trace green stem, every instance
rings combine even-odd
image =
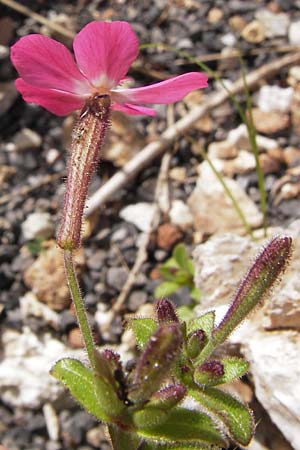
[[[240,54],[240,61],[244,88],[246,100],[246,106],[248,114],[248,117],[245,122],[248,132],[250,144],[255,158],[256,166],[256,170],[258,181],[258,185],[260,193],[260,199],[261,209],[263,216],[263,222],[264,232],[265,238],[267,235],[267,208],[266,193],[264,179],[264,175],[260,164],[259,157],[259,152],[257,144],[256,135],[256,131],[253,118],[252,109],[251,98],[249,89],[246,78],[246,73],[244,60]]]
[[[80,289],[77,278],[73,258],[73,254],[71,250],[64,250],[64,261],[67,280],[71,295],[75,308],[77,317],[81,332],[88,356],[91,366],[94,370],[95,366],[94,347],[94,343],[90,326],[88,321],[84,304],[80,291]]]
[[[246,231],[254,241],[255,239],[252,230],[246,219],[246,218],[243,212],[231,191],[224,180],[223,176],[219,173],[210,159],[202,149],[200,149],[201,156],[202,156],[204,160],[208,163],[211,169],[221,184],[228,197],[229,197],[232,203],[244,226]]]

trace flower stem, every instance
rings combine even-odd
[[[82,336],[88,356],[91,366],[94,370],[95,367],[94,348],[94,343],[90,326],[87,317],[86,313],[83,299],[81,295],[80,289],[77,278],[73,258],[73,252],[69,250],[64,250],[64,259],[65,269],[67,280],[71,295],[75,308],[78,321],[81,331]]]

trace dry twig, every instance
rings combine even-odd
[[[113,176],[97,191],[93,195],[88,202],[87,215],[90,215],[108,200],[118,190],[123,187],[132,179],[144,168],[146,167],[168,147],[181,135],[194,125],[194,123],[209,112],[223,103],[229,98],[229,94],[224,90],[210,94],[203,104],[195,107],[181,119],[166,129],[159,140],[152,142],[145,147],[134,157],[119,171]],[[246,76],[247,85],[252,89],[263,79],[271,76],[275,73],[284,68],[300,62],[300,51],[290,54],[264,65],[250,73]],[[242,78],[240,78],[232,85],[231,92],[235,95],[243,91],[244,87]]]

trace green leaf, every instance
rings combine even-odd
[[[69,358],[65,358],[58,361],[52,368],[50,372],[53,376],[63,383],[69,390],[72,396],[91,414],[103,422],[107,422],[111,420],[111,417],[121,413],[122,409],[125,408],[121,401],[120,401],[115,397],[115,393],[109,385],[99,378],[95,379],[93,372],[82,364],[80,361]]]
[[[187,270],[188,268],[189,257],[186,249],[184,245],[185,244],[179,243],[181,244],[176,245],[172,253],[172,255],[178,264],[181,268]]]
[[[190,284],[192,280],[191,279],[191,275],[185,270],[179,269],[181,270],[177,270],[175,274],[174,273],[173,281],[179,284],[180,285],[185,285],[185,286]]]
[[[187,322],[194,318],[194,314],[195,315],[192,307],[187,305],[184,305],[177,308],[177,313],[180,321],[183,322]]]
[[[143,429],[139,428],[137,432],[140,436],[164,442],[166,441],[170,441],[170,443],[183,442],[185,446],[186,444],[196,442],[198,445],[203,444],[207,444],[226,445],[226,442],[218,429],[213,422],[207,415],[195,410],[189,410],[182,408],[173,408],[164,423],[154,426],[150,429]]]
[[[193,261],[190,259],[189,258],[188,263],[186,268],[187,270],[191,275],[193,278],[195,274],[195,269]]]
[[[158,325],[154,319],[150,318],[137,318],[130,320],[130,321],[128,325],[130,327],[134,334],[138,347],[142,350],[144,349],[149,339],[152,335],[157,329]]]
[[[160,450],[222,450],[221,447],[213,445],[207,445],[194,443],[188,444],[180,443],[176,443],[178,444],[172,444],[160,445],[155,449]]]
[[[171,281],[165,281],[156,287],[154,294],[155,297],[158,298],[163,298],[168,296],[176,291],[181,287],[178,283]]]
[[[150,429],[159,424],[164,423],[168,415],[168,411],[160,409],[159,407],[147,407],[147,406],[141,410],[137,411],[133,414],[133,422],[136,428],[141,428],[145,430]]]
[[[227,358],[223,358],[219,360],[223,367],[224,373],[223,375],[215,377],[214,376],[208,377],[208,381],[203,382],[203,375],[201,370],[201,366],[195,369],[194,376],[194,381],[200,385],[204,384],[207,386],[213,386],[227,383],[239,378],[249,371],[249,363],[242,358],[228,357]],[[199,373],[199,378],[197,377]]]
[[[223,364],[224,370],[224,376],[220,377],[217,384],[222,384],[230,382],[236,379],[241,377],[248,372],[249,368],[249,363],[245,360],[241,358],[233,357],[225,357],[227,358],[223,358],[219,361]]]
[[[197,390],[191,389],[189,393],[206,411],[212,415],[224,425],[228,434],[235,443],[245,446],[248,445],[253,435],[254,427],[253,417],[249,409],[243,404],[227,393],[215,388],[206,388]]]
[[[32,255],[39,255],[43,250],[43,241],[46,240],[42,237],[37,237],[36,239],[29,241],[25,244],[28,249]]]
[[[199,289],[195,287],[194,286],[191,290],[190,295],[193,300],[197,302],[201,299],[201,293],[200,289]]]
[[[208,337],[209,336],[210,336],[212,331],[214,327],[215,315],[214,311],[211,311],[199,317],[193,319],[187,322],[187,332],[188,334],[199,329],[201,329],[205,331]]]
[[[162,264],[161,269],[179,269],[180,267],[178,263],[174,257],[172,257],[170,258]]]
[[[148,442],[143,443],[141,450],[222,450],[221,447],[213,445],[208,444],[208,445],[203,444],[191,443],[181,443],[179,442],[171,444],[161,444],[153,442],[153,443],[148,441]]]

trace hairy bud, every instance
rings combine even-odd
[[[176,312],[175,307],[174,307],[172,302],[166,299],[161,299],[157,301],[156,306],[156,312],[157,318],[160,323],[164,323],[179,322]]]
[[[219,361],[215,360],[211,360],[204,363],[195,369],[194,376],[195,382],[199,384],[204,385],[208,383],[212,380],[220,377],[224,375],[224,368],[223,364]]]
[[[214,343],[222,343],[238,324],[242,322],[249,312],[270,293],[273,286],[283,273],[289,263],[292,252],[292,238],[287,236],[276,236],[270,241],[257,257],[240,285],[238,290],[230,307],[222,321],[213,332],[213,337]]]
[[[162,324],[150,338],[144,351],[138,360],[133,375],[132,382],[130,387],[128,396],[130,400],[139,405],[143,404],[150,399],[151,396],[160,389],[162,383],[169,372],[172,365],[178,356],[182,343],[182,331],[179,323],[173,323],[169,324]]]
[[[199,329],[191,333],[190,334],[187,339],[187,353],[189,357],[193,359],[197,357],[200,353],[208,341],[208,339],[206,334],[204,330]]]

